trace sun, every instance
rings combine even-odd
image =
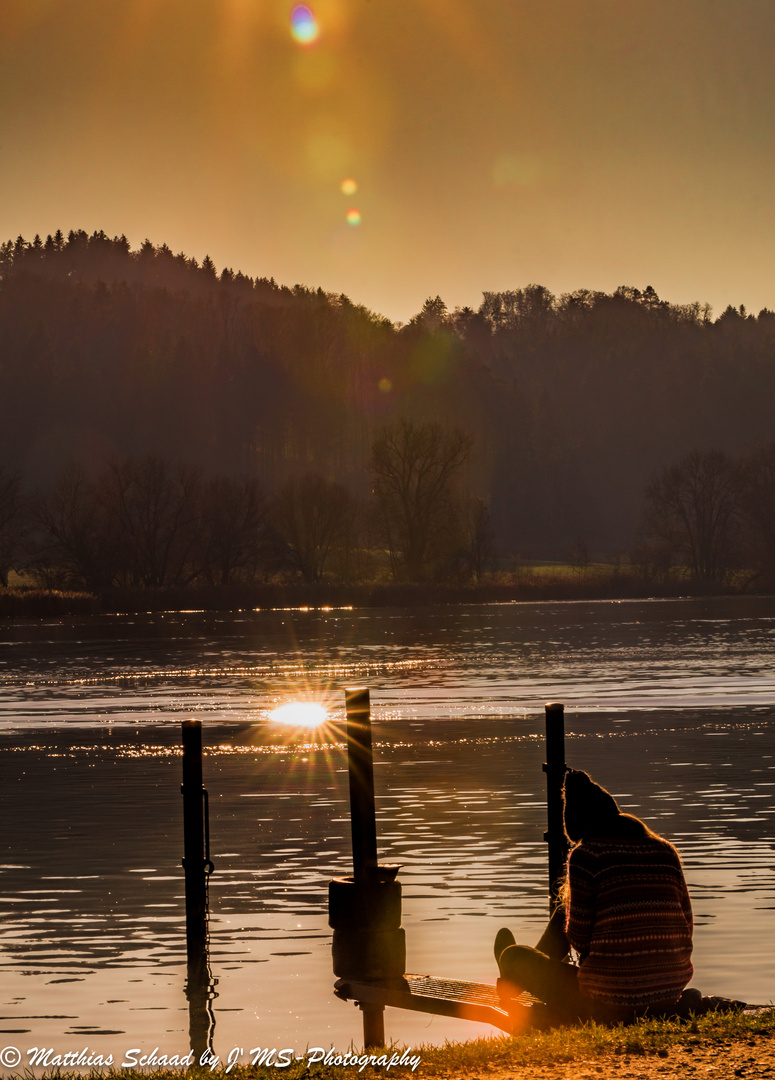
[[[311,729],[319,727],[325,723],[329,718],[328,712],[322,704],[315,702],[290,702],[273,709],[269,715],[272,722],[292,727]]]

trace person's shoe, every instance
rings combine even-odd
[[[505,949],[516,944],[515,939],[511,931],[507,928],[501,928],[496,935],[494,945],[494,955],[499,968],[499,972],[502,974],[500,963],[501,956]]]

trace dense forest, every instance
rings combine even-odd
[[[19,237],[0,246],[0,369],[6,404],[0,434],[0,470],[28,491],[47,489],[68,469],[80,468],[85,482],[117,482],[122,462],[154,459],[196,470],[202,484],[250,484],[254,499],[277,499],[287,518],[294,485],[315,473],[340,500],[366,500],[375,488],[374,449],[383,433],[400,423],[458,433],[467,447],[458,464],[468,506],[488,508],[495,549],[501,558],[563,558],[579,547],[600,559],[628,552],[639,541],[648,483],[663,470],[692,452],[746,453],[771,440],[775,376],[775,312],[729,308],[717,317],[700,304],[676,305],[660,299],[652,288],[621,287],[612,294],[582,290],[556,297],[539,284],[483,296],[481,306],[450,311],[438,296],[405,325],[396,325],[342,295],[245,276],[146,242],[134,252],[125,238],[75,232],[28,240]]]

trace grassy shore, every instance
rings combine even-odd
[[[483,581],[477,584],[448,584],[387,582],[352,584],[321,583],[316,585],[300,583],[281,583],[151,588],[107,588],[99,596],[86,592],[49,590],[21,585],[0,589],[0,618],[17,617],[39,618],[100,613],[127,613],[173,611],[238,611],[262,609],[415,607],[445,604],[574,600],[669,598],[688,596],[733,595],[741,591],[739,586],[697,583],[680,576],[659,582],[619,568],[600,565],[579,572],[573,568],[554,564],[523,569],[518,575]]]
[[[87,592],[55,590],[26,587],[0,588],[0,618],[24,618],[33,619],[91,614],[99,612],[101,607],[99,598]]]
[[[363,1051],[351,1051],[354,1059],[344,1064],[295,1060],[279,1074],[291,1080],[309,1080],[316,1077],[343,1080],[357,1076],[372,1080],[388,1076],[472,1080],[486,1076],[491,1080],[499,1080],[519,1076],[521,1080],[537,1077],[599,1075],[614,1077],[633,1075],[644,1077],[684,1076],[693,1071],[725,1077],[769,1075],[775,1061],[775,1008],[756,1014],[711,1014],[688,1021],[643,1020],[633,1025],[610,1027],[593,1024],[527,1032],[517,1036],[412,1049],[413,1066],[393,1064],[387,1069],[385,1063],[402,1055],[402,1047],[372,1052],[381,1062],[363,1065]],[[224,1063],[215,1068],[170,1069],[110,1069],[91,1073],[112,1080],[179,1080],[183,1075],[221,1078],[227,1075],[235,1080],[277,1080],[278,1066],[253,1066],[244,1062],[236,1063],[227,1074]],[[63,1080],[83,1074],[56,1067],[43,1075]],[[5,1073],[9,1077],[31,1076],[23,1071]]]
[[[525,1033],[519,1036],[496,1041],[480,1041],[429,1049],[423,1053],[423,1075],[444,1077],[473,1076],[483,1072],[524,1070],[529,1067],[596,1061],[622,1065],[627,1058],[668,1058],[678,1049],[704,1047],[722,1050],[736,1040],[750,1045],[750,1040],[759,1038],[767,1041],[775,1035],[775,1008],[759,1014],[710,1014],[690,1021],[670,1020],[644,1020],[632,1025],[603,1026],[595,1023]]]

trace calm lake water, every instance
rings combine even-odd
[[[502,924],[532,944],[547,913],[543,704],[548,698],[566,702],[567,763],[587,770],[682,850],[696,917],[694,985],[704,991],[768,1004],[775,996],[771,943],[775,938],[775,737],[775,599],[730,598],[725,600],[478,605],[414,610],[352,610],[174,614],[0,624],[0,804],[0,1044],[122,1054],[127,1047],[183,1054],[189,1049],[183,910],[180,721],[194,715],[203,720],[212,853],[210,943],[215,1051],[225,1056],[231,1048],[360,1045],[360,1012],[333,997],[326,881],[351,867],[345,748],[272,723],[271,709],[298,698],[322,701],[341,723],[344,686],[368,685],[372,691],[380,856],[400,864],[409,971],[494,982],[493,937]],[[386,1010],[387,1037],[412,1046],[493,1033],[487,1026]]]

